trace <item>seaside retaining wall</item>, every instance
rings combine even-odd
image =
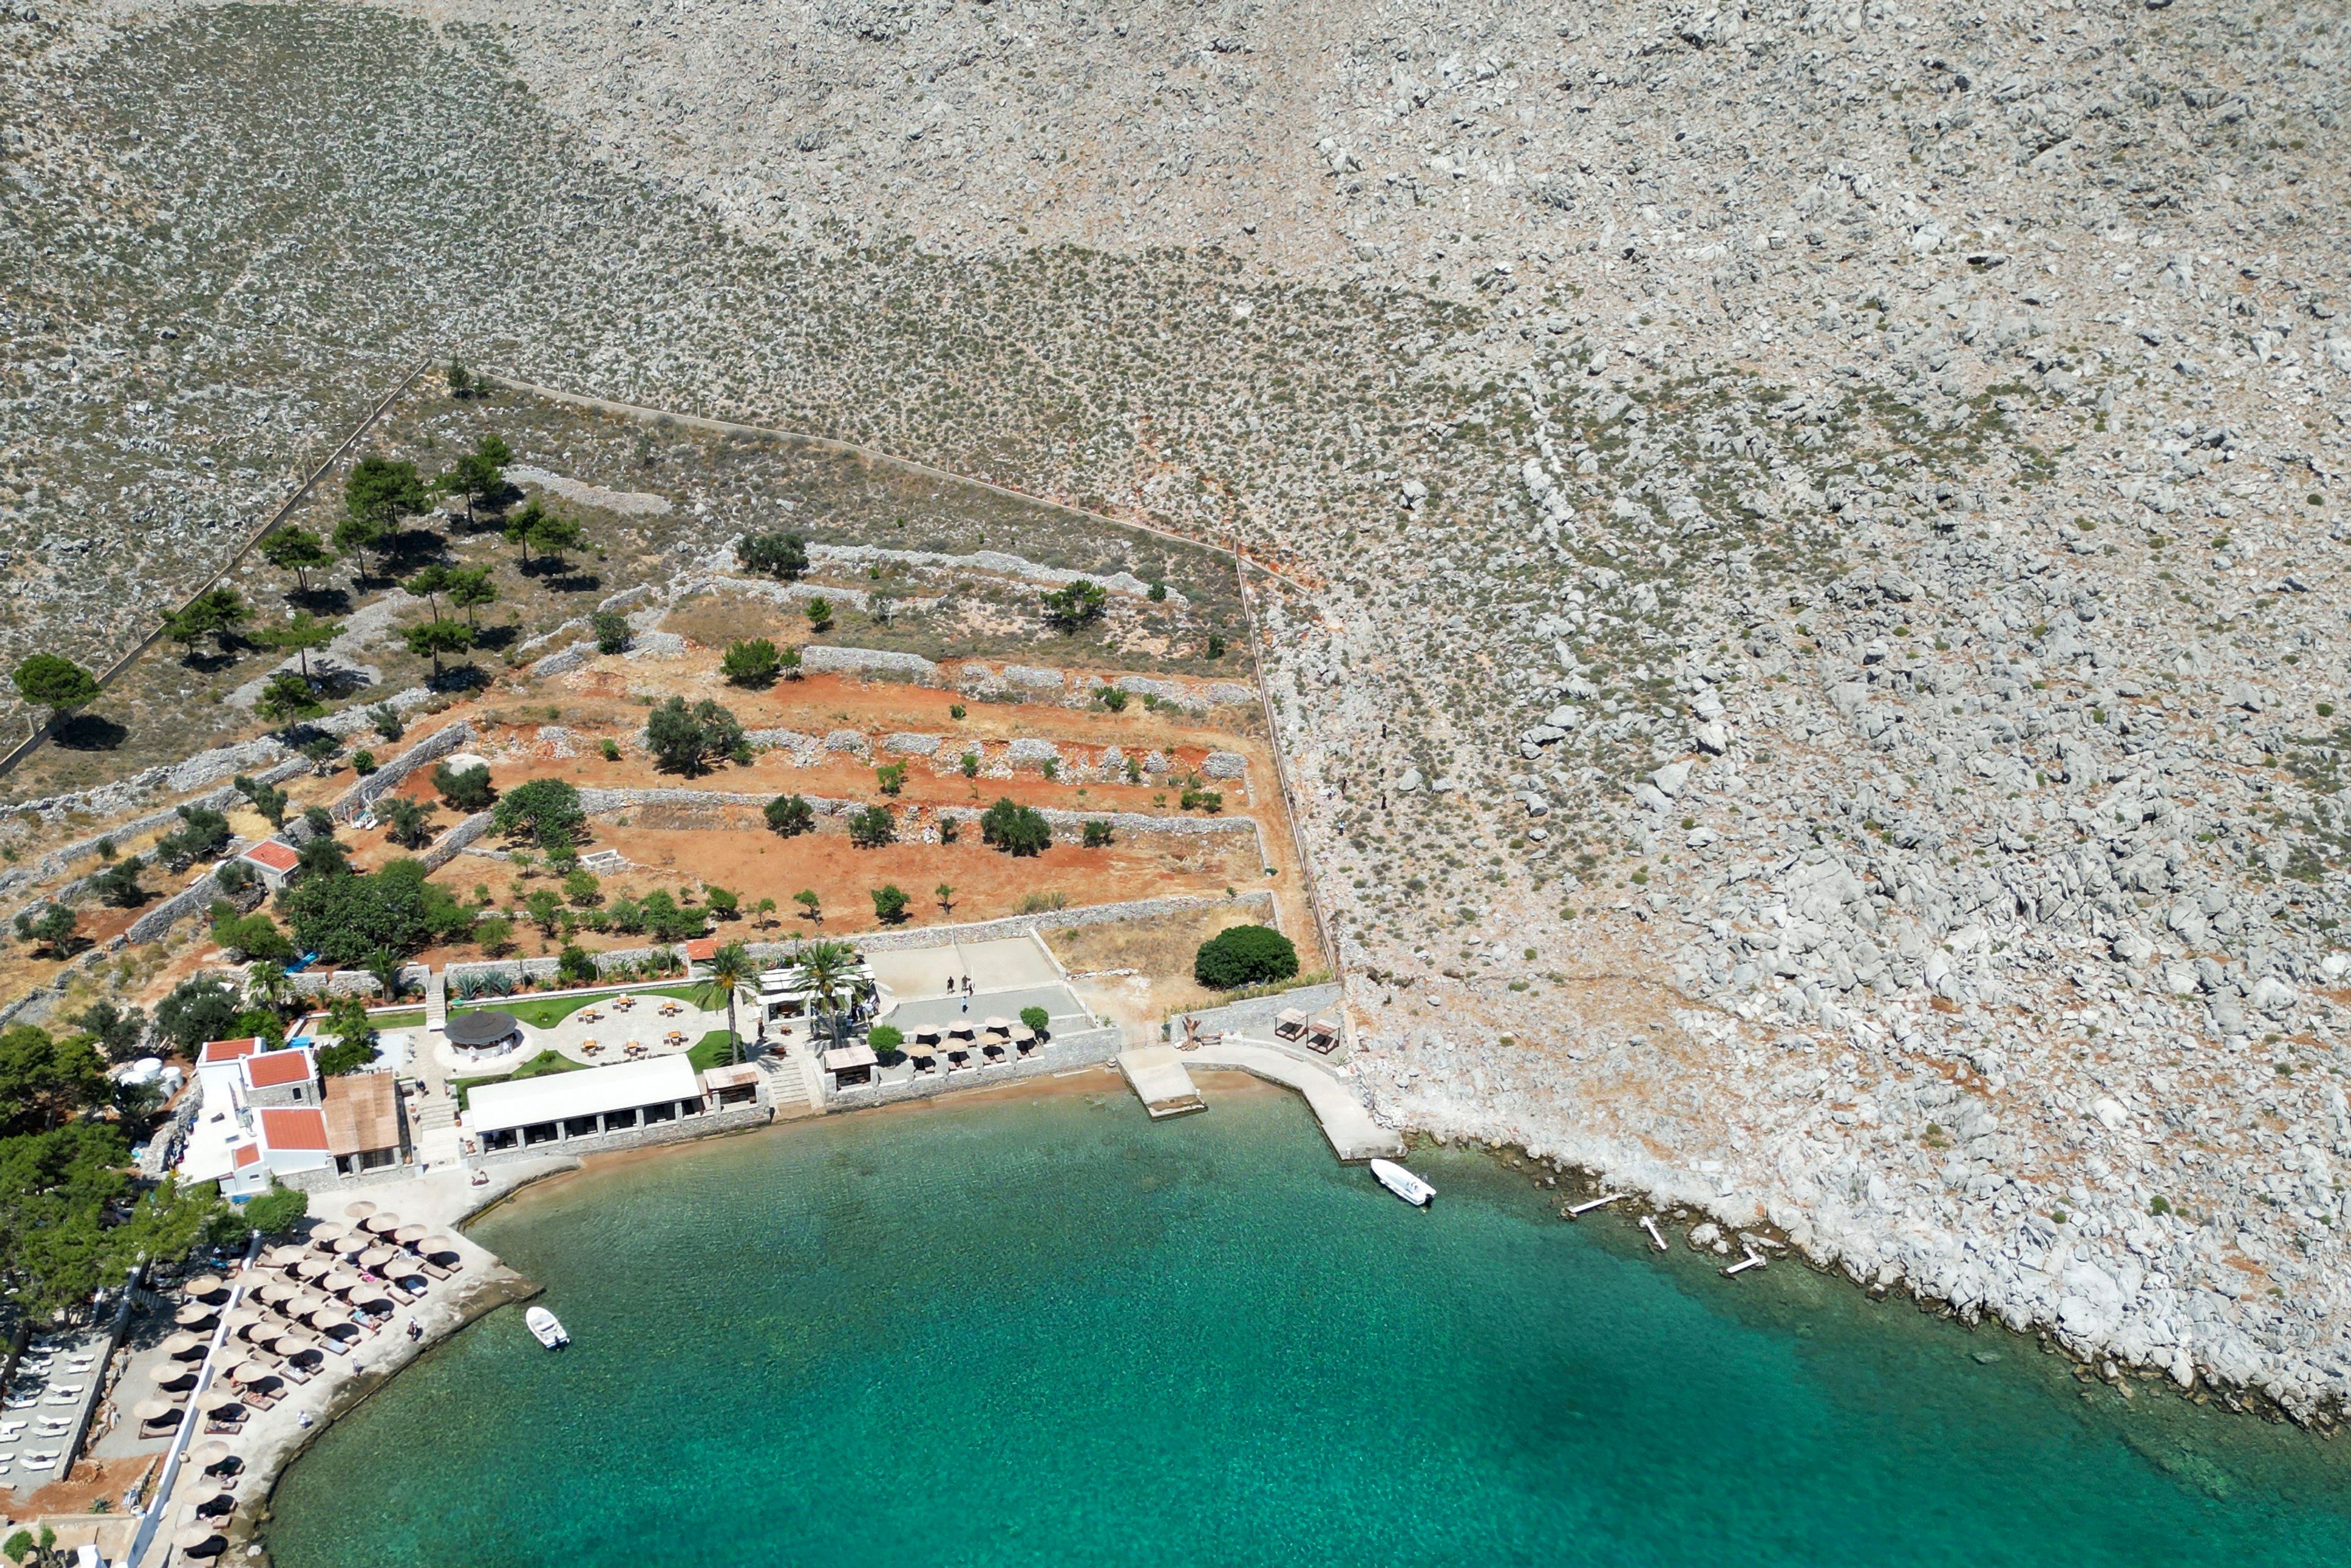
[[[1112,1061],[1125,1044],[1122,1030],[1109,1026],[1058,1036],[1029,1057],[997,1067],[968,1070],[950,1075],[942,1071],[904,1082],[871,1087],[824,1091],[827,1113],[893,1103],[970,1089],[979,1089]]]
[[[520,1161],[610,1152],[669,1144],[766,1125],[774,1119],[773,1105],[765,1103],[704,1113],[683,1120],[506,1151],[468,1153],[464,1159],[468,1166],[485,1167]]]

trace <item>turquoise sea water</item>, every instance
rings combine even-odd
[[[1441,1193],[1432,1213],[1414,1212],[1331,1160],[1302,1106],[1278,1094],[1213,1095],[1209,1113],[1154,1127],[1128,1095],[1103,1092],[839,1117],[624,1164],[528,1193],[479,1225],[479,1239],[546,1285],[576,1343],[551,1355],[504,1309],[437,1350],[327,1434],[281,1482],[268,1539],[280,1568],[723,1564],[2315,1564],[2351,1554],[2351,1452],[2295,1432],[2156,1396],[2083,1396],[2061,1362],[1991,1328],[1970,1333],[1790,1265],[1732,1282],[1682,1248],[1661,1259],[1618,1221],[1566,1226],[1524,1176],[1468,1153],[1415,1155]]]

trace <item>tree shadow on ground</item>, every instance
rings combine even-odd
[[[80,751],[102,751],[119,748],[129,737],[129,729],[120,722],[100,715],[85,713],[74,715],[55,727],[52,733],[54,743],[65,748]]]
[[[518,628],[511,623],[479,627],[472,635],[475,648],[493,651],[501,651],[512,645],[517,640]]]
[[[319,617],[329,618],[349,615],[352,607],[352,596],[347,589],[319,586],[308,590],[296,590],[286,596],[288,602]]]

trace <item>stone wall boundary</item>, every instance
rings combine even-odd
[[[714,1111],[671,1122],[503,1151],[466,1153],[463,1161],[467,1166],[476,1168],[527,1160],[609,1152],[684,1142],[768,1125],[775,1114],[771,1104],[755,1104]]]

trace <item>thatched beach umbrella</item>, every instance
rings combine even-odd
[[[175,1391],[193,1386],[198,1375],[197,1369],[184,1363],[167,1360],[150,1367],[149,1374],[151,1379],[162,1388]]]
[[[183,1529],[172,1537],[172,1544],[179,1551],[189,1555],[204,1556],[216,1555],[226,1549],[226,1539],[216,1527],[209,1523],[200,1522]]]
[[[202,1336],[181,1330],[172,1333],[162,1342],[160,1348],[165,1356],[177,1360],[199,1358],[206,1352],[206,1342]]]
[[[371,1234],[380,1236],[391,1234],[400,1228],[403,1222],[398,1215],[387,1212],[381,1212],[361,1222],[361,1228]]]
[[[243,1402],[238,1394],[228,1388],[216,1386],[198,1402],[199,1406],[207,1416],[217,1416],[242,1407]]]
[[[215,1274],[203,1274],[187,1281],[183,1292],[190,1299],[215,1301],[225,1297],[228,1291],[227,1283]]]
[[[218,1375],[214,1385],[215,1390],[220,1387],[220,1380],[224,1379],[233,1382],[237,1380],[237,1375],[251,1364],[242,1359],[232,1358],[226,1361],[218,1370]]]
[[[347,1218],[357,1221],[365,1219],[376,1212],[377,1206],[370,1200],[354,1200],[344,1207],[344,1214]]]
[[[412,1246],[422,1239],[429,1233],[426,1227],[413,1224],[401,1226],[392,1235],[392,1240],[403,1247]]]
[[[298,1293],[296,1286],[285,1281],[273,1281],[258,1287],[254,1293],[256,1298],[266,1306],[273,1306],[282,1303]]]
[[[423,1258],[436,1260],[457,1258],[461,1255],[455,1244],[446,1236],[434,1235],[422,1239],[416,1243],[415,1249]]]
[[[360,1275],[348,1269],[339,1269],[325,1277],[319,1283],[321,1288],[340,1296],[361,1282]]]
[[[186,1452],[186,1459],[203,1471],[210,1471],[233,1457],[233,1453],[227,1443],[216,1437],[205,1439],[191,1446]]]
[[[291,1364],[308,1366],[323,1360],[325,1353],[321,1345],[304,1336],[289,1333],[282,1336],[277,1343],[277,1353]]]
[[[278,1385],[282,1381],[275,1369],[258,1361],[249,1360],[239,1364],[227,1375],[239,1387],[265,1391]]]
[[[313,1255],[303,1260],[297,1266],[295,1271],[298,1277],[306,1281],[313,1281],[334,1270],[338,1265],[328,1259]]]
[[[380,1270],[398,1256],[398,1249],[386,1244],[371,1248],[358,1256],[356,1261],[362,1269]]]
[[[384,1286],[381,1282],[362,1281],[347,1293],[347,1299],[354,1308],[390,1307],[391,1299]]]
[[[266,1267],[276,1269],[289,1268],[305,1256],[305,1250],[301,1247],[282,1244],[272,1246],[260,1254],[258,1260]]]
[[[306,1321],[313,1327],[323,1333],[336,1328],[351,1326],[352,1321],[349,1314],[337,1306],[323,1306],[307,1315]]]
[[[212,1326],[217,1320],[217,1314],[213,1308],[200,1302],[190,1302],[178,1309],[173,1315],[174,1324],[182,1328],[192,1329]]]
[[[339,1256],[346,1259],[352,1257],[376,1244],[375,1239],[365,1232],[355,1232],[337,1240],[332,1247],[332,1251]]]
[[[320,1249],[329,1249],[333,1243],[350,1234],[350,1228],[340,1224],[329,1223],[314,1227],[308,1237],[309,1246]]]
[[[1012,1027],[1010,1020],[999,1016],[991,1016],[986,1019],[984,1026],[987,1032],[999,1035],[1008,1035]]]
[[[143,1427],[178,1420],[184,1406],[159,1398],[150,1398],[140,1402],[132,1407],[132,1414]]]

